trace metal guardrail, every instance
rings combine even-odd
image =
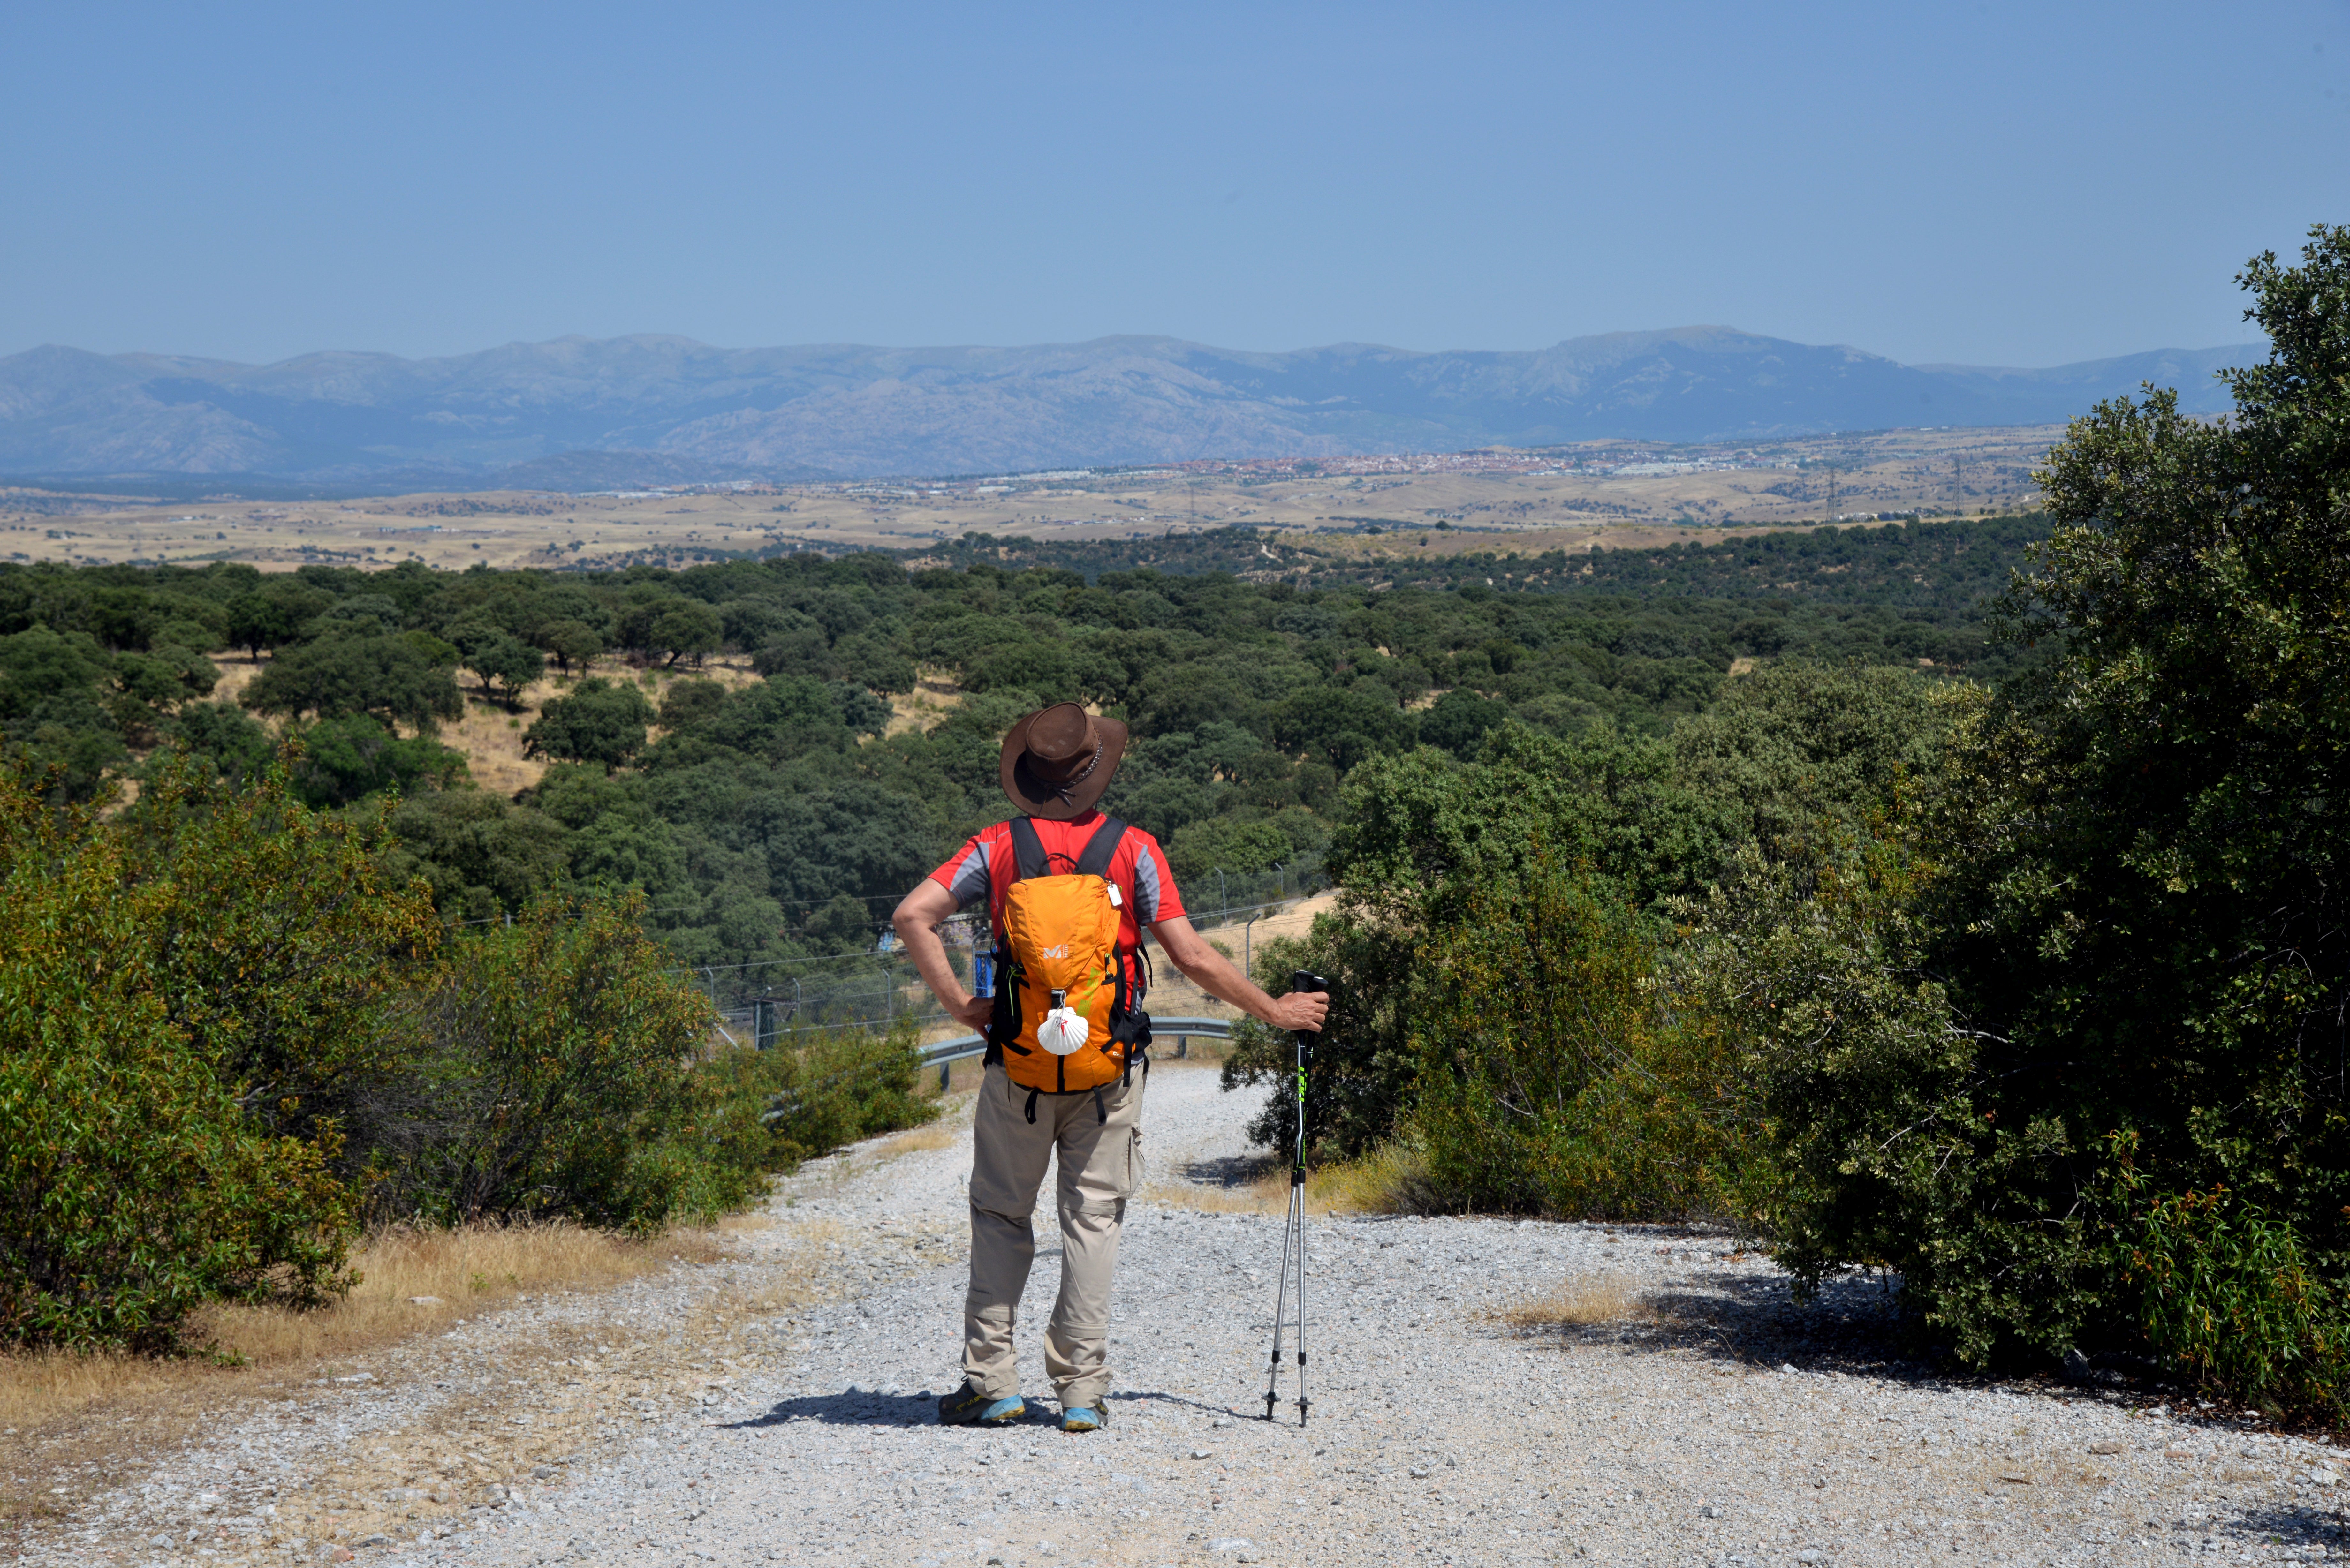
[[[1232,1027],[1230,1020],[1188,1016],[1152,1019],[1154,1043],[1168,1036],[1175,1040],[1175,1058],[1187,1057],[1189,1038],[1196,1036],[1228,1040]],[[951,1038],[921,1049],[919,1054],[921,1068],[937,1067],[941,1091],[949,1087],[952,1063],[983,1054],[987,1047],[983,1035],[971,1034]],[[788,1114],[799,1096],[793,1091],[776,1095],[760,1118],[763,1124],[772,1124]]]
[[[1232,1022],[1210,1017],[1153,1017],[1150,1023],[1154,1041],[1170,1037],[1175,1039],[1175,1059],[1187,1057],[1189,1038],[1195,1036],[1218,1039],[1230,1039]],[[983,1054],[987,1045],[983,1035],[971,1034],[941,1041],[921,1050],[922,1066],[938,1068],[940,1087],[941,1091],[948,1087],[952,1062]]]

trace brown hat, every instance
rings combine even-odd
[[[1000,776],[1004,793],[1024,814],[1054,820],[1066,820],[1080,815],[1095,805],[1112,779],[1128,741],[1128,727],[1121,722],[1090,715],[1078,704],[1064,701],[1024,717],[1014,725],[1003,742]]]

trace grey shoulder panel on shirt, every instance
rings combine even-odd
[[[1160,874],[1152,846],[1146,842],[1138,844],[1135,868],[1135,916],[1138,925],[1147,927],[1154,923],[1161,898]]]
[[[990,887],[989,848],[983,838],[974,842],[972,851],[957,869],[950,891],[956,900],[958,909],[966,908],[975,901],[986,899]]]

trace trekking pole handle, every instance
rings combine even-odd
[[[1301,970],[1293,972],[1291,988],[1293,992],[1326,994],[1330,989],[1326,979],[1311,972]],[[1319,1033],[1319,1030],[1300,1030],[1292,1032],[1300,1036],[1302,1042],[1305,1036]]]

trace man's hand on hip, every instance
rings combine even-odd
[[[994,1003],[991,997],[966,997],[962,1002],[949,1005],[946,1010],[956,1019],[976,1031],[984,1033],[992,1021]]]

